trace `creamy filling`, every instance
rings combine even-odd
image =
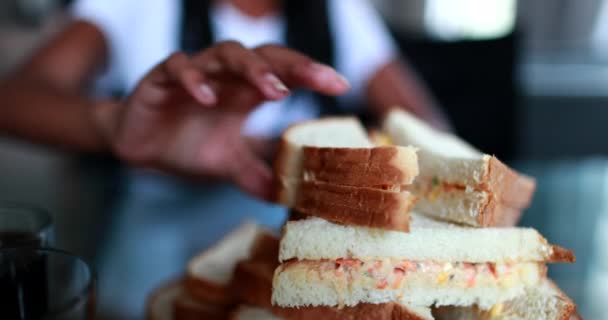
[[[452,183],[447,182],[440,179],[436,176],[432,177],[426,177],[418,176],[413,185],[413,189],[414,193],[429,200],[433,201],[437,199],[442,193],[447,193],[455,191],[462,191],[467,189],[467,186],[462,184]]]
[[[530,268],[530,264],[504,263],[469,263],[463,262],[449,263],[443,263],[431,261],[418,261],[391,259],[375,260],[364,260],[346,258],[334,260],[308,261],[291,262],[284,264],[282,268],[303,268],[303,271],[316,273],[321,280],[329,280],[333,282],[340,282],[350,287],[355,286],[371,287],[382,290],[387,289],[397,290],[413,282],[419,283],[421,282],[433,284],[437,286],[445,286],[467,288],[471,288],[477,285],[498,285],[505,288],[510,288],[521,283],[530,277],[529,273],[539,269]]]

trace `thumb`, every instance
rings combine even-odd
[[[271,195],[272,187],[272,174],[271,170],[262,159],[258,157],[243,143],[237,150],[235,157],[232,162],[230,177],[235,184],[244,191],[260,199],[269,200]]]

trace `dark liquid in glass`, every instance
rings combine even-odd
[[[0,318],[10,320],[41,319],[48,307],[47,286],[47,266],[46,257],[36,254],[33,249],[31,254],[26,254],[13,261],[0,261],[4,265],[8,265],[8,268],[4,268],[0,274]],[[7,231],[9,232],[0,232],[0,247],[9,248],[18,247],[26,250],[30,248],[35,249],[43,245],[43,240],[37,235],[25,232]]]

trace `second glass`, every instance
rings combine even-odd
[[[42,209],[31,207],[25,205],[14,203],[0,202],[0,248],[17,247],[29,247],[33,248],[44,247],[52,247],[54,244],[54,230],[51,216],[48,212]]]

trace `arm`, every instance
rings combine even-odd
[[[373,114],[382,119],[393,107],[400,107],[410,112],[440,129],[449,130],[450,126],[449,122],[434,100],[432,96],[424,86],[415,73],[404,63],[397,59],[383,66],[373,75],[366,88],[366,96]]]
[[[83,152],[109,152],[109,146],[102,136],[96,125],[97,121],[93,117],[98,115],[92,110],[101,110],[100,117],[117,104],[111,101],[93,101],[84,95],[85,90],[90,84],[96,73],[100,71],[106,61],[107,51],[105,40],[100,31],[92,25],[84,22],[77,22],[70,26],[49,43],[34,54],[30,60],[12,75],[0,82],[0,132],[40,143],[56,145]]]
[[[271,171],[263,161],[257,157],[241,136],[240,131],[248,111],[265,101],[283,99],[290,93],[289,87],[303,87],[326,94],[335,95],[344,93],[349,87],[334,70],[288,49],[267,45],[250,50],[235,42],[221,43],[191,56],[178,52],[156,65],[137,85],[133,92],[121,101],[96,101],[86,98],[84,91],[105,59],[106,46],[103,34],[90,24],[78,23],[68,29],[56,40],[36,54],[30,63],[3,84],[0,90],[0,131],[38,142],[68,147],[76,150],[94,152],[112,152],[121,159],[135,166],[151,168],[192,177],[217,178],[233,181],[244,190],[264,199],[271,189]]]

